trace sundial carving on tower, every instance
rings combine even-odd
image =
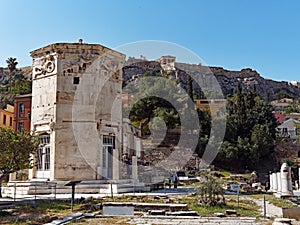
[[[54,56],[50,55],[47,56],[34,61],[34,65],[33,63],[34,68],[33,73],[33,77],[36,78],[39,76],[52,74],[55,71],[56,67],[55,60]]]

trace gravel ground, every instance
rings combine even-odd
[[[275,206],[267,201],[266,202],[266,216],[269,217],[282,217],[282,208]],[[259,199],[252,198],[243,196],[244,198],[245,199],[250,200],[254,202],[260,207],[261,215],[263,215],[264,214],[263,209],[263,198]]]

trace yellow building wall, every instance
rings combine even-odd
[[[2,127],[13,128],[14,114],[14,107],[10,105],[7,105],[6,109],[1,109],[0,112],[0,127]]]

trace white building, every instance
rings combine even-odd
[[[30,170],[29,179],[43,179],[51,181],[74,180],[86,180],[109,179],[118,180],[120,176],[121,140],[122,130],[121,100],[122,78],[121,69],[125,60],[125,55],[97,44],[85,44],[81,43],[62,43],[52,44],[30,52],[33,59],[31,130],[40,137],[40,145],[36,160],[37,166]]]
[[[295,139],[298,137],[298,126],[300,125],[300,121],[296,118],[290,118],[285,121],[277,127],[277,135],[280,137],[284,137],[288,138]]]
[[[300,87],[300,83],[298,81],[294,80],[290,81],[290,84],[295,86]]]

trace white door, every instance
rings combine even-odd
[[[103,140],[102,159],[102,172],[101,176],[105,179],[112,179],[113,167],[113,153],[114,141],[114,137],[112,136],[103,136]]]
[[[46,134],[44,135],[40,135],[39,140],[40,140],[40,144],[38,150],[37,159],[37,163],[36,178],[50,178],[50,139],[50,135]]]

